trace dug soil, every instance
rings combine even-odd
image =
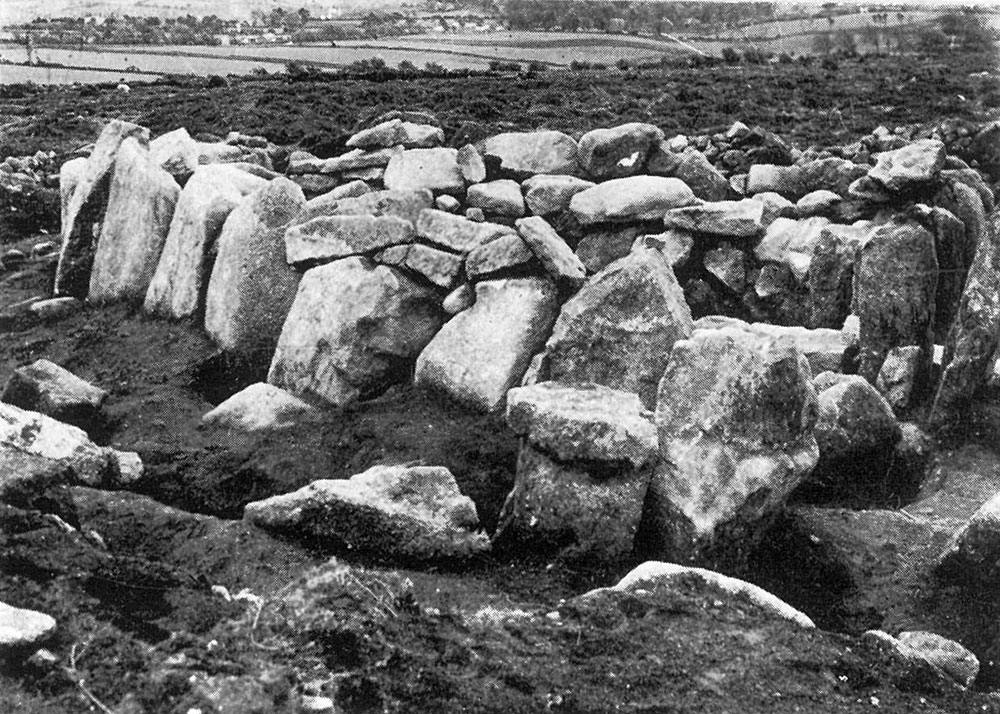
[[[197,324],[147,319],[132,305],[86,309],[54,323],[15,317],[0,319],[0,380],[22,365],[46,357],[110,392],[106,422],[87,425],[96,441],[141,454],[146,474],[126,492],[57,485],[0,508],[0,601],[49,613],[60,624],[47,658],[11,657],[0,672],[0,712],[296,712],[326,696],[343,712],[1000,712],[1000,699],[986,691],[962,692],[886,661],[858,640],[859,623],[837,615],[843,604],[821,585],[832,572],[791,557],[801,543],[783,531],[755,553],[758,578],[830,630],[802,630],[741,600],[690,581],[669,592],[574,599],[586,590],[615,583],[635,562],[599,570],[521,552],[498,553],[472,563],[438,567],[374,561],[268,535],[240,521],[245,503],[323,478],[346,478],[374,464],[420,462],[449,467],[490,533],[513,481],[518,443],[499,418],[483,416],[412,386],[395,387],[380,397],[278,435],[247,436],[199,426],[201,416],[215,404],[265,375],[267,363],[234,363],[219,355]],[[842,64],[837,71],[811,66],[729,68],[376,82],[246,81],[208,90],[193,81],[137,86],[126,100],[100,88],[8,87],[0,92],[1,154],[25,155],[41,148],[67,153],[96,137],[98,123],[117,116],[139,121],[156,134],[179,127],[221,135],[236,129],[331,156],[360,118],[399,107],[434,111],[451,138],[501,125],[577,130],[631,121],[653,121],[669,134],[721,128],[736,119],[781,133],[799,144],[844,144],[882,125],[928,122],[954,116],[981,118],[987,79],[969,76],[983,67],[893,61]],[[967,481],[964,475],[996,469],[1000,400],[993,394],[966,427],[943,443],[922,499]],[[0,273],[0,308],[50,291],[54,264],[39,259],[16,273]],[[28,249],[44,235],[24,235],[14,245]],[[808,572],[819,573],[819,583],[788,583]],[[796,565],[781,588],[782,562]]]

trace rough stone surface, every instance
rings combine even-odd
[[[54,633],[57,625],[56,620],[50,616],[36,611],[14,607],[0,601],[0,651],[32,646],[44,640]]]
[[[1000,492],[981,505],[962,527],[956,532],[939,559],[939,569],[946,578],[955,582],[993,588],[1000,583]]]
[[[485,140],[483,153],[501,159],[501,169],[516,174],[553,174],[578,175],[580,170],[577,160],[577,143],[569,136],[557,131],[538,131],[536,132],[511,132],[498,134]]]
[[[71,467],[79,481],[91,485],[110,485],[116,481],[118,474],[111,450],[95,445],[83,430],[34,411],[29,411],[0,401],[0,464],[12,456],[37,457],[40,463],[58,463]],[[0,478],[16,477],[18,474],[0,467]]]
[[[973,653],[957,642],[931,632],[919,631],[906,631],[899,634],[897,639],[901,644],[912,649],[922,657],[941,670],[963,687],[970,687],[978,675],[980,665],[978,659]]]
[[[316,217],[304,223],[289,225],[284,233],[284,238],[287,262],[292,265],[314,264],[357,255],[370,255],[386,248],[412,242],[416,237],[416,232],[412,223],[406,219],[390,215],[334,215]]]
[[[917,380],[921,365],[927,363],[920,347],[912,346],[894,347],[888,354],[880,369],[875,386],[897,414],[914,405],[917,394]]]
[[[446,296],[442,302],[442,307],[447,315],[453,316],[471,307],[475,302],[475,289],[471,282],[463,282]]]
[[[319,216],[392,216],[415,223],[422,209],[433,207],[434,196],[430,191],[425,189],[399,190],[365,191],[356,195],[339,195],[335,192],[308,202],[301,213],[295,219],[296,224],[305,222]]]
[[[548,273],[555,279],[576,287],[580,286],[586,278],[586,268],[573,251],[545,219],[539,216],[519,219],[514,223],[520,235]]]
[[[657,439],[655,426],[636,395],[597,385],[563,386],[549,381],[531,386],[516,388],[508,391],[506,417],[508,426],[517,434],[526,438],[531,445],[564,462],[576,461],[597,462],[614,465],[628,462],[634,469],[643,466],[657,455]]]
[[[938,271],[934,237],[922,227],[907,223],[888,223],[876,229],[871,237],[859,251],[854,273],[854,312],[860,320],[858,373],[874,384],[887,354],[895,347],[913,345],[920,347],[928,358],[932,353],[932,332]],[[921,370],[921,379],[929,366],[925,364]]]
[[[490,240],[507,233],[513,233],[515,229],[499,224],[470,221],[466,218],[434,209],[425,209],[420,212],[416,225],[416,230],[419,237],[453,251],[467,253]]]
[[[822,228],[819,237],[813,245],[807,281],[809,296],[809,326],[816,328],[833,328],[841,326],[851,310],[852,290],[856,251],[869,239],[870,231],[862,225],[848,226],[830,224]]]
[[[835,375],[828,372],[817,375],[813,382],[818,394],[819,415],[814,431],[820,454],[820,460],[816,468],[817,473],[827,474],[856,467],[865,459],[879,459],[883,461],[890,455],[902,436],[901,428],[890,405],[867,380],[855,375]]]
[[[630,556],[641,521],[643,504],[651,469],[627,470],[607,475],[581,462],[561,462],[529,444],[523,444],[519,453],[515,483],[502,508],[493,542],[496,547],[526,548],[543,553],[558,549],[560,558],[570,561],[613,563]]]
[[[476,296],[474,305],[453,317],[441,330],[419,356],[416,368],[416,382],[438,388],[483,411],[493,411],[503,406],[508,390],[520,383],[532,357],[543,345],[551,330],[558,308],[556,288],[550,281],[538,278],[511,279],[483,281],[476,284]]]
[[[757,235],[764,230],[763,219],[763,203],[750,199],[744,199],[740,201],[718,201],[668,210],[664,217],[664,224],[667,229],[675,229],[685,231],[743,238],[749,238]]]
[[[427,148],[441,145],[444,141],[443,131],[438,127],[413,123],[396,118],[361,131],[351,136],[346,143],[346,147],[367,149],[388,148],[399,145],[409,148]]]
[[[466,274],[471,279],[481,278],[506,269],[524,265],[535,259],[535,254],[521,236],[516,233],[511,232],[499,234],[474,248],[468,254],[465,265]]]
[[[800,326],[787,326],[764,323],[748,323],[738,319],[715,315],[708,315],[693,322],[694,330],[707,330],[728,328],[742,330],[763,339],[778,339],[790,341],[801,352],[808,362],[813,376],[825,371],[839,372],[847,344],[841,331],[830,329],[811,329]]]
[[[934,139],[924,139],[909,144],[899,149],[879,153],[875,167],[868,171],[868,177],[880,183],[887,189],[894,192],[902,192],[915,189],[927,184],[936,178],[944,166],[946,153],[944,143]]]
[[[62,245],[55,278],[54,290],[55,296],[85,297],[88,289],[93,255],[93,247],[97,242],[98,235],[93,229],[103,221],[116,157],[121,143],[129,137],[135,137],[140,145],[148,146],[149,130],[126,121],[112,120],[102,131],[86,164],[75,175],[75,181],[67,175],[67,186],[72,182],[74,189],[68,197],[63,209]]]
[[[653,590],[664,587],[670,587],[673,583],[691,578],[696,578],[731,595],[742,596],[776,616],[794,623],[810,630],[816,626],[809,617],[774,595],[753,584],[706,569],[670,563],[647,561],[629,572],[614,586],[591,591],[581,597],[588,598],[609,590],[632,592],[640,590]]]
[[[36,301],[30,305],[28,309],[31,314],[43,320],[57,320],[68,316],[82,309],[83,303],[78,299],[71,297],[60,297]]]
[[[429,246],[418,244],[407,244],[392,247],[382,251],[374,257],[377,262],[402,268],[417,274],[436,286],[447,289],[453,286],[462,272],[464,262],[462,256]]]
[[[958,313],[948,335],[945,353],[945,367],[935,396],[931,421],[941,425],[989,379],[1000,348],[1000,211],[995,210],[989,217],[986,231],[978,246],[959,305]]]
[[[522,187],[527,208],[533,215],[547,216],[567,209],[573,196],[581,191],[596,186],[593,182],[569,175],[556,175],[540,174],[531,177],[523,182]]]
[[[657,386],[672,347],[677,340],[689,337],[692,327],[691,314],[672,269],[660,253],[650,250],[639,250],[615,262],[588,280],[578,293],[564,305],[546,347],[542,368],[550,380],[567,384],[595,383],[636,394],[649,409],[655,404]]]
[[[649,548],[671,559],[689,557],[719,538],[721,528],[732,522],[751,524],[781,505],[787,496],[813,468],[820,456],[813,430],[817,416],[817,402],[807,361],[789,340],[760,337],[739,329],[697,330],[691,339],[676,342],[659,386],[656,414],[661,458],[651,482],[647,508]]]
[[[601,224],[585,228],[582,236],[577,243],[575,252],[589,273],[597,273],[615,261],[629,254],[644,229],[642,224]]]
[[[648,154],[653,146],[664,139],[663,131],[654,125],[635,122],[609,128],[595,129],[584,134],[580,140],[577,155],[578,162],[585,173],[597,179],[615,178],[633,175],[640,172],[644,168]]]
[[[305,272],[280,336],[268,376],[269,383],[299,394],[310,393],[335,405],[344,405],[379,394],[392,384],[404,378],[408,367],[441,326],[443,314],[433,288],[422,286],[391,267],[374,265],[365,258],[346,258]]]
[[[108,392],[89,383],[49,360],[39,359],[31,364],[15,370],[5,386],[0,400],[27,410],[39,412],[58,420],[82,426],[95,419],[108,396]]]
[[[134,137],[122,141],[117,154],[104,218],[90,276],[88,300],[98,303],[126,299],[144,298],[159,261],[181,189],[170,174],[156,165],[146,148],[142,147]]]
[[[460,171],[466,183],[470,185],[486,181],[487,174],[485,164],[482,157],[474,145],[468,144],[458,149],[457,159]]]
[[[694,243],[694,237],[689,233],[678,231],[668,231],[658,234],[649,234],[637,237],[631,250],[652,249],[660,252],[671,266],[675,268],[682,266],[689,260]]]
[[[199,153],[197,143],[191,138],[186,129],[180,128],[157,137],[148,143],[150,156],[154,163],[175,177],[189,177],[198,167],[198,159]]]
[[[271,354],[294,297],[300,276],[287,264],[283,237],[286,226],[306,203],[301,189],[287,178],[278,178],[245,197],[229,215],[218,239],[218,253],[208,286],[206,301],[205,327],[209,334],[223,350],[236,353],[267,355]]]
[[[651,174],[678,178],[688,185],[697,198],[707,201],[720,201],[728,198],[732,190],[728,181],[701,152],[693,148],[689,148],[677,155],[669,147],[661,144],[651,152],[647,165],[647,171]]]
[[[746,285],[747,274],[746,269],[746,257],[744,252],[734,247],[727,242],[723,242],[719,247],[707,251],[704,257],[703,262],[706,271],[717,278],[727,288],[737,294],[742,293]]]
[[[800,283],[804,282],[809,274],[812,257],[824,229],[830,225],[830,221],[822,216],[801,220],[778,218],[769,225],[763,238],[754,249],[754,253],[758,260],[764,262],[771,261],[787,265]]]
[[[159,259],[145,296],[144,310],[150,314],[179,319],[192,316],[197,312],[202,296],[206,270],[217,239],[228,216],[239,202],[248,194],[266,185],[265,180],[234,167],[225,165],[210,165],[197,168],[180,193]]]
[[[307,402],[276,386],[264,383],[255,383],[235,394],[204,415],[200,421],[204,424],[239,431],[251,432],[290,428],[318,414],[318,410]]]
[[[633,176],[609,180],[575,194],[570,200],[570,210],[582,225],[604,222],[662,219],[668,210],[693,204],[697,201],[690,189],[680,179],[651,176]]]
[[[485,553],[490,548],[486,537],[478,531],[478,516],[472,500],[461,494],[453,476],[447,468],[432,466],[375,466],[346,480],[317,480],[300,490],[247,504],[244,516],[249,522],[265,528],[291,532],[322,540],[325,547],[342,552],[354,552],[418,561],[465,559]]]
[[[412,190],[427,189],[437,193],[446,193],[450,194],[461,192],[465,187],[465,181],[458,163],[456,149],[438,147],[440,148],[410,149],[394,154],[386,166],[383,182],[386,188],[392,190]]]
[[[799,216],[803,218],[820,215],[829,215],[843,200],[840,195],[825,189],[810,192],[798,200],[795,205],[796,211]]]
[[[517,182],[509,179],[502,179],[483,183],[475,184],[468,187],[466,197],[467,206],[481,208],[486,215],[509,217],[515,218],[525,215],[525,205],[520,186]]]

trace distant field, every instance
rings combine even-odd
[[[88,84],[111,82],[116,82],[123,77],[130,82],[149,81],[157,77],[153,75],[147,75],[108,70],[100,71],[85,69],[53,68],[45,67],[31,67],[15,65],[0,65],[0,84],[11,84],[31,81],[37,84],[66,85],[75,83]]]

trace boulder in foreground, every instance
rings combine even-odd
[[[58,420],[83,426],[94,420],[109,395],[105,390],[96,387],[49,360],[40,359],[29,365],[16,369],[5,386],[0,400],[27,410],[36,411]]]
[[[341,552],[356,552],[405,560],[443,560],[466,559],[486,552],[490,546],[484,534],[477,532],[478,516],[472,500],[461,494],[451,472],[444,467],[426,466],[385,466],[379,465],[346,480],[320,480],[294,492],[247,504],[244,517],[256,526],[288,532],[309,538],[326,549]]]

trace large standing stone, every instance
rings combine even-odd
[[[266,185],[265,180],[234,167],[225,165],[207,165],[198,168],[180,193],[158,263],[145,296],[144,309],[149,314],[180,319],[192,316],[197,312],[201,301],[206,272],[211,266],[209,257],[216,246],[216,241],[230,213],[246,195]]]
[[[501,235],[515,232],[511,227],[499,224],[471,221],[464,217],[433,209],[424,209],[419,214],[416,225],[416,229],[418,236],[450,250],[462,253],[468,253],[477,247]]]
[[[256,525],[321,540],[325,548],[343,552],[355,552],[407,560],[467,559],[486,552],[490,547],[485,535],[478,531],[478,516],[472,500],[461,494],[453,475],[445,467],[427,466],[385,466],[379,465],[346,480],[319,480],[294,492],[247,504],[243,518]]]
[[[383,182],[386,188],[392,190],[414,190],[427,189],[437,193],[451,194],[461,192],[465,187],[465,182],[458,163],[456,149],[439,147],[440,148],[410,149],[394,154],[386,166]]]
[[[16,369],[5,386],[0,400],[27,410],[36,411],[58,420],[83,426],[93,421],[108,397],[108,392],[89,383],[49,360],[39,359],[32,364]]]
[[[854,312],[860,319],[859,364],[858,373],[874,384],[886,355],[894,347],[913,345],[920,347],[930,357],[933,344],[932,332],[938,274],[938,266],[933,235],[917,224],[892,222],[877,228],[859,252],[854,272]],[[930,365],[924,365],[923,374]]]
[[[538,258],[542,265],[553,278],[577,287],[584,282],[586,275],[586,268],[573,251],[545,219],[539,216],[519,219],[514,223],[520,235]]]
[[[580,171],[577,161],[577,143],[569,136],[557,131],[539,131],[535,132],[515,132],[503,133],[487,138],[484,145],[484,153],[500,159],[502,169],[515,174],[555,174],[578,175]]]
[[[265,356],[271,354],[294,298],[300,275],[287,264],[283,237],[286,226],[301,209],[306,200],[299,186],[285,178],[277,178],[242,200],[229,216],[218,239],[218,254],[208,286],[205,321],[206,330],[224,351]]]
[[[667,229],[675,229],[685,231],[743,238],[750,238],[764,231],[763,218],[764,205],[760,202],[752,199],[745,199],[740,201],[721,201],[667,210],[664,219],[664,224]]]
[[[558,175],[540,174],[531,177],[523,182],[522,187],[527,208],[534,215],[546,216],[568,209],[571,198],[577,193],[597,185],[592,182],[570,175]]]
[[[842,325],[850,311],[855,257],[858,248],[869,239],[870,229],[864,226],[831,225],[822,227],[818,240],[813,244],[807,281],[809,296],[809,326],[816,328],[836,328]]]
[[[936,178],[944,166],[946,153],[945,146],[941,141],[933,139],[925,139],[914,142],[896,150],[879,153],[876,166],[866,174],[892,192],[903,192],[926,186]]]
[[[55,295],[85,298],[88,288],[94,248],[99,234],[95,229],[103,221],[116,157],[121,143],[129,137],[135,137],[141,145],[148,145],[149,137],[148,129],[125,121],[113,120],[104,128],[95,145],[94,149],[76,180],[76,184],[63,213],[62,236],[62,245],[55,278]]]
[[[441,327],[443,317],[438,298],[432,288],[421,285],[392,268],[360,258],[347,258],[309,270],[305,273],[279,339],[267,382],[297,393],[310,393],[339,406],[377,395],[394,383],[405,379],[412,361]]]
[[[679,179],[651,176],[631,176],[607,181],[575,194],[570,201],[570,210],[582,225],[604,222],[650,220],[662,219],[668,210],[698,202],[690,188]]]
[[[546,347],[541,370],[553,381],[569,384],[596,383],[637,394],[648,408],[654,407],[657,386],[674,343],[691,335],[692,326],[691,314],[671,267],[659,252],[647,249],[637,251],[613,263],[590,279],[563,307]]]
[[[653,146],[664,139],[663,131],[654,125],[643,123],[628,123],[616,127],[595,129],[583,135],[579,143],[577,156],[580,166],[587,174],[598,179],[603,179],[628,176],[638,173],[644,168],[648,154]]]
[[[77,186],[85,172],[88,161],[87,157],[79,157],[65,162],[60,168],[59,179],[61,214],[61,226],[68,225],[68,216],[71,199]]]
[[[540,349],[551,330],[558,308],[556,288],[550,281],[538,278],[520,278],[477,282],[475,304],[457,315],[446,324],[419,356],[416,369],[416,382],[441,389],[458,399],[484,411],[492,411],[502,406],[508,390],[520,382],[533,355]]]
[[[956,318],[948,334],[944,361],[945,365],[935,398],[931,416],[932,423],[942,424],[988,380],[1000,349],[1000,211],[995,210],[989,217],[985,233],[980,242],[966,282]]]
[[[155,164],[148,151],[130,136],[122,142],[117,155],[104,219],[91,271],[88,300],[98,303],[126,299],[144,298],[158,264],[181,189],[169,173]]]
[[[352,215],[318,216],[304,223],[289,225],[284,234],[287,262],[292,265],[313,264],[356,255],[369,255],[389,247],[411,242],[417,237],[414,227],[410,221],[396,216]]]
[[[656,415],[661,459],[651,482],[646,514],[650,548],[670,559],[685,559],[716,540],[722,527],[732,522],[752,522],[777,508],[817,462],[819,454],[813,431],[817,416],[816,395],[807,361],[789,340],[761,338],[738,329],[697,330],[691,339],[676,342],[659,386]]]

